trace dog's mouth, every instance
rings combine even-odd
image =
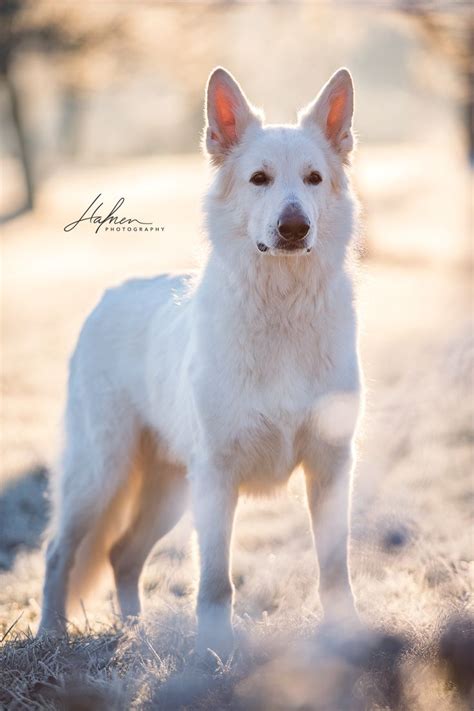
[[[265,253],[272,256],[298,256],[308,254],[312,251],[312,247],[306,244],[305,240],[294,242],[286,242],[281,239],[275,246],[271,247],[261,242],[257,242],[257,248],[261,253]]]

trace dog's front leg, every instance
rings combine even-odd
[[[234,517],[238,496],[238,490],[231,480],[222,476],[222,472],[214,471],[212,467],[206,467],[205,471],[199,471],[192,478],[192,492],[194,519],[198,537],[200,560],[200,579],[197,606],[198,627],[197,650],[204,654],[208,648],[225,658],[232,651],[233,645],[232,616],[233,588],[230,573],[230,550]]]
[[[358,621],[351,584],[348,556],[351,486],[353,459],[351,443],[334,445],[318,440],[303,462],[306,480],[307,497],[315,546],[317,551],[320,575],[320,597],[326,621]]]

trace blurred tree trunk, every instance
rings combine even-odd
[[[80,90],[72,84],[67,84],[61,97],[61,128],[60,132],[62,145],[64,154],[70,157],[77,157],[80,153],[81,126],[83,113],[82,106],[82,96]]]
[[[457,8],[453,8],[452,12],[445,11],[427,10],[424,3],[420,0],[402,0],[400,9],[413,17],[422,31],[425,37],[435,51],[445,56],[456,70],[461,80],[461,89],[462,95],[459,99],[461,118],[464,129],[468,158],[470,163],[474,168],[474,18],[474,14],[467,3],[460,2]]]
[[[467,72],[467,95],[465,111],[466,111],[466,121],[468,133],[469,149],[470,162],[472,167],[474,168],[474,25],[471,25],[469,39],[469,53],[470,57],[469,66]]]
[[[34,184],[32,172],[30,152],[25,130],[21,108],[21,103],[17,89],[9,71],[8,67],[3,75],[10,102],[12,124],[16,135],[19,152],[19,158],[24,180],[25,192],[24,206],[20,209],[21,212],[33,209],[34,203]]]

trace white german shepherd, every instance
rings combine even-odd
[[[113,569],[122,617],[140,614],[139,585],[140,572],[154,544],[176,524],[191,499],[200,552],[200,582],[197,605],[199,649],[227,653],[233,644],[230,552],[234,514],[240,492],[265,493],[285,484],[299,463],[304,467],[313,532],[319,555],[321,600],[327,617],[356,617],[346,559],[354,432],[358,416],[360,384],[356,322],[349,259],[356,209],[346,169],[352,147],[353,86],[348,70],[340,69],[299,117],[297,125],[265,125],[232,76],[218,67],[208,79],[205,146],[216,171],[205,205],[211,249],[198,281],[168,276],[130,282],[107,293],[85,323],[71,365],[66,420],[66,444],[56,494],[54,534],[48,547],[41,632],[59,632],[65,628],[67,600],[108,556]]]

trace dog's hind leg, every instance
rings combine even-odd
[[[188,495],[184,469],[155,457],[149,439],[142,443],[139,464],[141,468],[141,488],[136,501],[130,524],[123,534],[112,546],[109,556],[113,569],[121,615],[124,620],[140,614],[139,580],[143,566],[155,543],[173,528],[181,517],[187,505]]]
[[[120,509],[128,497],[123,496],[131,469],[134,439],[131,422],[123,415],[122,427],[116,427],[114,422],[110,422],[108,427],[94,429],[94,437],[90,436],[83,414],[75,409],[69,413],[68,430],[61,474],[56,488],[55,520],[46,558],[46,571],[43,594],[42,615],[39,634],[50,632],[63,632],[66,627],[69,592],[77,596],[81,594],[101,563],[106,561],[105,541],[114,535],[112,529],[120,519]]]
[[[71,512],[71,516],[66,526],[62,524],[54,537],[50,541],[47,548],[45,580],[43,590],[42,614],[38,634],[53,633],[65,632],[67,619],[66,614],[66,605],[68,590],[69,575],[74,562],[76,552],[87,531],[88,523],[88,518],[84,511],[76,510]]]

